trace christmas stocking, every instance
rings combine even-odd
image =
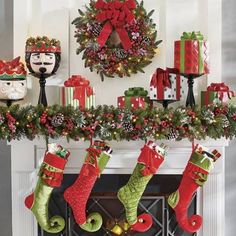
[[[193,151],[189,161],[186,167],[179,187],[177,191],[173,193],[168,197],[168,201],[169,205],[173,208],[176,214],[177,221],[182,229],[190,233],[194,233],[194,232],[198,231],[201,226],[202,222],[202,218],[198,215],[194,215],[189,218],[188,215],[188,208],[191,202],[193,195],[197,191],[198,187],[202,187],[207,180],[209,173],[213,167],[213,163],[222,155],[218,151],[214,150],[211,154],[203,147],[197,144]]]
[[[48,206],[50,198],[52,192],[55,187],[60,187],[63,177],[63,172],[69,156],[69,152],[64,149],[59,145],[55,144],[48,144],[48,152],[46,153],[38,175],[39,177],[36,187],[33,193],[27,197],[26,196],[25,203],[26,207],[32,211],[35,216],[40,227],[47,232],[52,233],[58,233],[63,230],[65,226],[65,222],[63,218],[59,216],[54,216],[49,219],[48,212]]]
[[[127,184],[121,188],[118,192],[118,197],[124,206],[126,211],[126,217],[129,224],[132,230],[139,232],[144,232],[148,230],[152,225],[152,217],[148,214],[143,214],[137,217],[138,204],[148,183],[157,170],[164,160],[165,153],[166,153],[164,144],[158,148],[154,143],[150,141],[141,149],[141,153],[138,159],[138,162]]]
[[[86,217],[86,205],[91,192],[94,185],[97,179],[104,169],[109,160],[111,156],[112,151],[110,147],[106,146],[104,142],[95,141],[93,145],[89,148],[87,150],[88,153],[79,175],[77,179],[74,184],[67,189],[64,193],[64,197],[65,199],[71,207],[73,211],[74,217],[77,223],[83,229],[89,232],[96,232],[101,228],[102,224],[102,218],[99,213],[93,213]]]

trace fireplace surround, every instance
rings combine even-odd
[[[34,186],[33,179],[35,179],[39,165],[45,151],[45,141],[42,139],[32,141],[26,140],[11,142],[12,180],[12,208],[13,236],[38,236],[38,226],[33,215],[24,205],[24,197],[31,191]],[[199,190],[196,197],[197,213],[203,216],[203,224],[201,230],[195,235],[200,236],[224,236],[224,167],[225,147],[229,145],[227,140],[208,140],[199,143],[212,150],[217,149],[222,153],[222,157],[217,162],[214,169],[210,175],[209,179],[203,188]],[[123,175],[131,174],[134,167],[141,148],[144,142],[109,142],[114,151],[112,157],[104,172],[105,175]],[[192,145],[189,141],[185,140],[178,142],[172,142],[168,141],[164,142],[170,147],[168,154],[164,163],[158,171],[159,175],[177,176],[182,174],[191,153]],[[76,142],[72,141],[68,143],[66,140],[61,139],[59,140],[50,140],[50,142],[58,142],[71,151],[71,155],[65,171],[66,174],[78,174],[83,162],[85,153],[85,149],[89,146],[89,142]],[[177,234],[172,234],[177,236]]]

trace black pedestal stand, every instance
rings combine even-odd
[[[174,102],[176,101],[170,100],[165,100],[161,101],[158,101],[156,102],[161,103],[164,109],[167,109],[169,104]]]
[[[190,106],[192,108],[196,105],[195,100],[193,89],[194,83],[194,79],[203,75],[189,74],[180,74],[183,76],[188,79],[188,93],[186,103],[186,107]]]
[[[46,77],[44,73],[41,73],[40,76],[39,80],[40,88],[40,92],[38,102],[38,104],[43,104],[41,105],[47,106],[47,101],[45,89],[46,81]]]

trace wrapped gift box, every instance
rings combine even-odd
[[[181,88],[181,85],[183,81],[183,77],[182,79],[179,72],[177,69],[166,68],[168,69],[164,70],[160,68],[158,68],[151,78],[150,87],[150,99],[153,100],[160,101],[167,100],[172,101],[170,100],[176,101],[180,100],[180,99],[184,92]]]
[[[208,41],[204,40],[203,36],[200,32],[196,32],[188,33],[184,32],[181,38],[181,40],[175,41],[174,58],[174,67],[179,69],[180,73],[187,74],[196,74],[194,75],[208,74],[209,72],[209,46]]]
[[[60,104],[64,106],[72,105],[75,108],[88,109],[92,107],[95,107],[95,95],[94,88],[90,86],[90,82],[84,78],[78,75],[73,75],[73,76],[66,81],[65,81],[64,85],[65,86],[60,88]]]
[[[141,108],[145,109],[146,108],[150,105],[150,101],[148,97],[147,98],[148,92],[141,87],[133,87],[135,88],[130,88],[126,91],[125,92],[125,96],[121,96],[117,98],[118,103],[118,107],[121,108],[137,109]]]
[[[202,106],[211,104],[220,103],[229,103],[232,98],[235,97],[235,93],[229,89],[229,87],[223,83],[212,83],[209,87],[208,85],[207,91],[202,91],[201,94],[201,104]]]

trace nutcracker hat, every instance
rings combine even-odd
[[[26,75],[27,73],[24,65],[21,61],[20,63],[20,57],[18,57],[9,62],[2,60],[0,60],[0,80],[24,80],[26,79]]]
[[[40,53],[47,53],[45,52],[52,53],[61,53],[61,50],[60,41],[56,39],[50,39],[46,36],[42,36],[44,37],[38,37],[34,38],[32,37],[28,38],[26,42],[26,46],[25,50],[26,52],[35,53],[33,52]]]

